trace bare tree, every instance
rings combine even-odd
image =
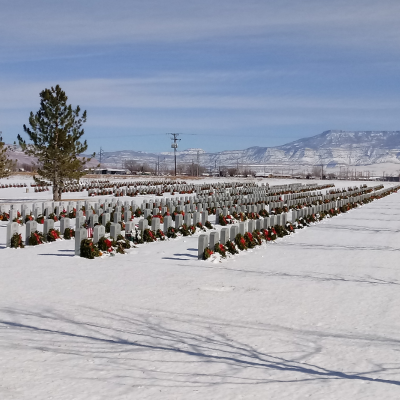
[[[246,168],[244,169],[242,174],[246,177],[255,176],[255,172],[252,170],[248,168]]]
[[[191,176],[197,176],[197,170],[200,176],[205,170],[206,169],[202,166],[196,163],[192,163],[184,165],[184,172]]]
[[[124,168],[128,170],[131,174],[138,171],[139,169],[139,165],[136,160],[126,160],[124,163]]]
[[[232,177],[238,174],[238,172],[237,168],[233,167],[229,168],[227,170],[228,175]]]
[[[34,172],[38,170],[37,169],[38,167],[33,163],[23,163],[20,167],[24,169],[24,171],[30,172]]]
[[[322,174],[322,170],[320,166],[314,166],[312,169],[312,176],[317,177],[321,177]]]
[[[143,172],[154,172],[154,169],[150,167],[147,163],[143,163],[140,167],[140,170]]]

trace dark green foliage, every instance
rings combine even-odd
[[[261,231],[255,230],[254,229],[253,236],[254,240],[256,241],[258,245],[261,245],[262,243],[262,238],[260,232]]]
[[[283,226],[279,225],[275,225],[274,230],[275,228],[276,235],[281,238],[289,234],[287,230]]]
[[[200,222],[199,221],[196,225],[196,227],[202,229],[203,231],[207,231],[206,230]]]
[[[146,242],[152,242],[156,241],[156,237],[154,233],[149,229],[145,229],[143,232],[143,241]]]
[[[218,243],[216,243],[214,247],[214,253],[219,253],[223,258],[227,258],[226,257],[227,248],[222,244]]]
[[[67,240],[69,240],[73,237],[75,236],[75,232],[74,230],[70,228],[66,228],[64,232],[63,238]]]
[[[196,229],[193,225],[188,226],[185,224],[183,224],[179,229],[179,231],[183,236],[187,236],[192,235],[195,233]]]
[[[11,238],[11,248],[24,248],[24,245],[22,239],[21,234],[15,233]]]
[[[98,248],[102,251],[107,251],[112,248],[113,244],[113,242],[112,240],[107,238],[103,236],[103,237],[100,238],[97,244]]]
[[[207,229],[213,229],[213,228],[212,224],[208,221],[206,221],[204,225]]]
[[[206,247],[203,254],[203,259],[206,260],[213,254],[215,253],[208,247]]]
[[[30,215],[26,215],[24,222],[27,223],[29,221],[35,220],[34,219],[34,218],[32,214],[28,214]]]
[[[169,227],[167,232],[166,235],[169,238],[175,238],[177,237],[177,233],[175,228],[171,227]]]
[[[0,137],[0,178],[8,177],[14,169],[16,166],[16,162],[9,159],[7,153],[7,148],[2,140],[2,137]]]
[[[43,243],[43,235],[41,232],[37,231],[33,232],[32,232],[29,238],[29,245],[33,246],[38,245]]]
[[[1,214],[0,215],[0,221],[9,221],[9,214],[4,212]]]
[[[81,241],[80,252],[80,256],[84,258],[93,259],[96,257],[100,256],[100,251],[96,245],[95,245],[91,239],[84,239]]]
[[[76,210],[74,207],[73,211],[72,209],[68,215],[69,218],[72,219],[76,218]]]
[[[117,237],[117,244],[124,249],[129,249],[131,246],[130,241],[126,239],[120,234]]]
[[[39,177],[33,177],[37,183],[44,179],[50,181],[53,186],[53,201],[59,201],[64,187],[68,182],[79,180],[85,173],[84,168],[89,159],[79,157],[79,155],[86,151],[88,146],[86,141],[82,142],[80,140],[84,133],[82,126],[86,121],[86,110],[81,114],[79,105],[75,110],[67,102],[68,98],[63,90],[58,85],[44,90],[40,93],[40,109],[36,113],[30,112],[29,123],[30,127],[24,126],[24,130],[32,143],[28,145],[19,134],[18,137],[19,144],[27,155],[37,158],[39,167],[37,171]]]
[[[231,241],[227,241],[225,245],[228,252],[232,254],[236,254],[238,253],[238,249],[237,251],[235,244]]]
[[[250,232],[246,232],[243,236],[246,242],[246,247],[249,248],[253,248],[258,245],[258,243],[253,236],[254,235]]]
[[[46,241],[49,242],[53,242],[60,238],[60,233],[59,231],[54,229],[50,229],[46,236]]]
[[[246,240],[243,236],[242,234],[238,233],[235,238],[235,243],[239,250],[247,250],[247,244]]]
[[[163,241],[165,240],[165,236],[164,232],[160,229],[159,228],[156,232],[156,238],[161,239],[159,240]]]

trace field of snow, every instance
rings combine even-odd
[[[220,262],[197,261],[197,236],[141,245],[126,254],[102,259],[89,260],[74,256],[74,242],[65,240],[18,250],[5,248],[6,223],[0,223],[0,399],[36,400],[141,399],[288,399],[398,400],[400,396],[400,192],[299,231],[292,235]],[[51,193],[27,193],[21,188],[0,190],[1,202],[50,200]],[[88,198],[83,194],[70,193],[65,198]],[[337,187],[361,183],[335,182]],[[272,185],[289,181],[269,180]]]

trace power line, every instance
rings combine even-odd
[[[210,137],[208,136],[217,137],[224,137],[228,138],[235,137],[243,137],[243,134],[229,134],[207,133],[202,133],[200,134],[184,134],[187,135],[197,135],[205,137]],[[123,138],[149,136],[158,136],[163,134],[157,133],[149,133],[147,134],[136,134],[116,135],[112,135],[112,138]],[[87,137],[90,139],[110,138],[110,135],[100,136],[93,136],[87,133]],[[267,136],[263,135],[245,134],[246,138],[251,137],[255,137],[264,138]]]

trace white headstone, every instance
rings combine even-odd
[[[75,232],[75,255],[80,256],[80,251],[81,241],[85,239],[87,239],[87,229],[83,228],[77,228]]]
[[[209,239],[207,234],[201,234],[198,239],[198,259],[203,259],[204,251],[207,246],[208,248]]]
[[[11,247],[11,239],[14,234],[18,233],[19,224],[16,222],[10,222],[7,224],[6,239],[6,247]]]

